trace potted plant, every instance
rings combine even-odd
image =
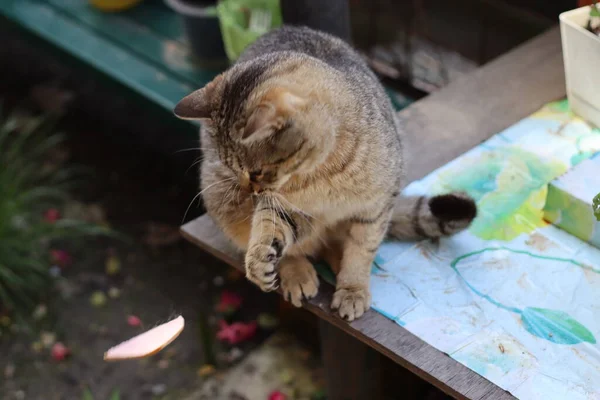
[[[600,65],[600,8],[595,0],[591,6],[586,6],[560,14],[560,22],[568,99],[572,110],[586,120],[600,127],[600,85],[600,75],[597,70]]]
[[[217,0],[165,0],[168,5],[182,17],[185,31],[187,37],[193,54],[197,57],[200,62],[208,67],[221,67],[227,63],[227,59],[223,43],[219,21],[217,14]]]

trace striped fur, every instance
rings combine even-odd
[[[325,258],[337,275],[337,285],[332,304],[342,317],[352,320],[361,316],[370,306],[369,277],[370,267],[378,247],[387,233],[402,239],[434,238],[452,234],[467,227],[476,215],[475,203],[463,194],[451,194],[428,198],[405,198],[398,195],[403,173],[402,130],[387,96],[374,75],[351,48],[336,38],[304,28],[283,28],[264,36],[249,48],[237,63],[204,88],[189,95],[177,105],[175,112],[178,117],[203,120],[201,135],[204,154],[201,170],[202,195],[208,212],[237,246],[245,251],[246,277],[267,292],[281,286],[286,298],[299,307],[303,298],[316,296],[319,281],[309,259]]]

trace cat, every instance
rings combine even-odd
[[[370,307],[369,279],[371,266],[378,248],[387,234],[399,239],[412,240],[447,236],[466,229],[477,214],[475,202],[463,193],[451,193],[430,197],[405,197],[400,195],[403,175],[403,136],[401,124],[381,84],[359,55],[341,39],[303,27],[283,27],[266,34],[248,47],[236,63],[204,87],[183,98],[173,110],[178,118],[202,120],[201,140],[204,159],[201,164],[201,191],[207,212],[235,245],[245,252],[246,277],[265,291],[275,290],[280,286],[285,298],[296,306],[317,294],[319,281],[311,260],[324,259],[336,274],[336,289],[330,306],[349,322],[358,318]]]

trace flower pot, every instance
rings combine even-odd
[[[566,81],[568,99],[572,110],[584,119],[600,127],[600,38],[586,29],[590,8],[586,6],[560,14],[560,22]]]
[[[175,11],[182,16],[185,32],[193,54],[203,66],[216,68],[227,65],[227,59],[224,48],[219,21],[216,10],[216,0],[203,0],[205,1],[193,0],[165,0],[168,5]]]
[[[285,25],[305,26],[331,34],[340,38],[347,42],[351,41],[350,19],[349,0],[281,0],[281,8],[283,19]]]

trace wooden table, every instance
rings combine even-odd
[[[559,28],[554,28],[519,47],[400,112],[408,133],[408,182],[417,179],[450,161],[491,136],[534,112],[546,103],[566,96]],[[321,338],[324,351],[324,361],[327,372],[329,399],[377,399],[376,386],[369,381],[376,373],[376,368],[370,368],[371,348],[393,360],[453,397],[464,399],[485,399],[496,400],[513,398],[510,394],[428,344],[374,310],[370,310],[360,319],[349,324],[339,318],[329,307],[333,289],[330,285],[323,284],[317,297],[305,303],[305,308],[321,318]],[[230,265],[243,269],[242,257],[233,250],[209,217],[203,216],[183,226],[182,231],[186,238]],[[348,357],[348,349],[353,349]]]

